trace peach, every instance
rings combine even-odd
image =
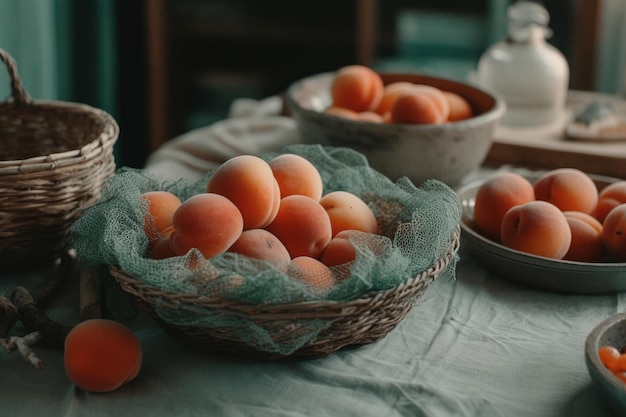
[[[250,229],[244,231],[234,244],[227,251],[236,253],[253,258],[267,261],[277,266],[285,265],[290,262],[291,258],[285,246],[275,235],[264,229]]]
[[[602,237],[603,226],[596,218],[587,213],[572,211],[563,212],[570,227],[572,235],[571,243],[568,251],[562,259],[583,262],[602,262],[606,256],[606,252]]]
[[[312,289],[317,292],[327,292],[335,283],[335,281],[331,270],[317,259],[307,256],[298,256],[291,260],[286,269],[286,274],[291,277],[301,281],[308,285]]]
[[[350,240],[350,236],[360,232],[353,230],[345,230],[338,233],[333,237],[320,256],[320,261],[328,267],[350,263],[356,260],[356,250],[353,244]]]
[[[594,213],[594,216],[601,222],[603,222],[608,212],[618,205],[626,203],[626,181],[622,180],[610,184],[599,191],[598,200]]]
[[[333,105],[326,108],[324,111],[325,114],[345,118],[351,120],[356,120],[360,119],[360,113],[349,109]]]
[[[171,227],[173,215],[175,211],[181,204],[181,200],[173,193],[166,191],[150,191],[142,194],[141,196],[148,204],[148,211],[144,217],[143,227],[145,232],[149,239],[151,246],[157,242],[161,236],[162,232],[166,229]]]
[[[414,84],[413,91],[415,91],[427,95],[433,99],[434,103],[440,112],[444,122],[448,119],[450,109],[449,102],[446,98],[442,90],[432,86],[423,84]]]
[[[603,365],[607,367],[612,372],[617,372],[620,370],[616,366],[617,362],[621,355],[621,352],[616,347],[608,345],[604,345],[599,348],[597,353]]]
[[[142,350],[139,340],[131,330],[122,324],[108,319],[90,319],[81,322],[72,328],[64,341],[64,362],[66,373],[70,380],[79,388],[89,392],[110,392],[131,381],[138,375],[142,362]]]
[[[357,230],[369,233],[377,234],[380,229],[376,218],[373,212],[367,204],[358,196],[349,192],[340,190],[328,193],[321,198],[320,203],[327,213],[331,223],[333,237],[342,230]]]
[[[572,238],[571,230],[564,213],[554,205],[545,201],[533,201],[515,206],[508,210],[502,220],[501,235],[503,245],[516,250],[540,256],[557,259],[562,259],[568,251]]]
[[[177,256],[173,249],[171,245],[170,236],[174,230],[173,225],[164,230],[158,240],[154,242],[154,243],[150,249],[150,256],[154,259],[163,259],[172,257]]]
[[[330,241],[332,237],[332,227],[330,219],[326,211],[319,201],[303,195],[293,195],[282,198],[279,208],[278,213],[273,222],[265,228],[277,237],[284,244],[292,258],[304,255],[317,258]]]
[[[610,259],[613,261],[626,262],[626,202],[615,207],[607,214],[603,224],[602,238]]]
[[[383,82],[379,74],[370,68],[362,65],[351,65],[340,68],[337,72],[331,84],[331,95],[333,106],[341,107],[352,110],[356,112],[371,111],[376,109],[382,99],[384,88]]]
[[[366,122],[375,123],[384,123],[384,119],[383,116],[375,112],[371,111],[366,111],[358,113],[358,120]]]
[[[350,109],[345,108],[333,105],[326,108],[324,111],[325,114],[344,118],[349,120],[358,121],[368,122],[373,123],[383,123],[384,119],[382,115],[372,111],[367,111],[357,112]]]
[[[501,242],[501,226],[502,220],[507,211],[514,206],[526,203],[535,200],[532,182],[517,173],[509,172],[498,173],[486,180],[479,189],[475,198],[474,213],[474,221],[477,231],[485,237],[496,242]]]
[[[222,195],[234,203],[241,213],[244,223],[244,229],[263,228],[273,220],[277,212],[280,201],[280,188],[268,163],[259,157],[251,155],[240,155],[231,158],[219,166],[210,177],[206,189],[207,193],[213,193]]]
[[[407,81],[397,81],[384,86],[383,95],[381,100],[379,104],[375,110],[379,115],[384,115],[390,112],[396,101],[398,97],[404,94],[411,88],[415,86],[415,84]]]
[[[307,159],[299,155],[286,153],[275,157],[271,160],[268,163],[279,186],[281,198],[291,195],[298,194],[307,196],[317,200],[321,199],[323,192],[323,182],[320,174],[316,167]]]
[[[578,211],[591,214],[594,211],[598,201],[598,189],[594,182],[587,174],[580,170],[573,168],[559,168],[547,172],[534,182],[535,199],[549,202],[553,204],[563,211]]]
[[[240,236],[243,230],[243,218],[238,208],[227,198],[219,194],[211,193],[203,193],[192,196],[181,204],[173,215],[173,226],[174,230],[169,237],[173,251],[178,255],[183,255],[193,248],[197,248],[205,258],[210,258],[225,252]]]
[[[447,119],[448,114],[443,112],[437,102],[432,95],[424,91],[420,91],[415,88],[397,98],[390,112],[389,121],[391,123],[424,124],[439,124],[444,123]]]
[[[442,91],[448,103],[449,107],[449,113],[447,121],[452,122],[464,120],[473,117],[473,110],[471,106],[467,100],[463,97],[456,93],[448,91]]]

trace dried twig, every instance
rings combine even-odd
[[[39,331],[43,340],[58,347],[62,347],[66,337],[73,326],[70,326],[57,323],[50,319],[43,311],[38,308],[32,295],[23,287],[15,287],[9,291],[7,295],[18,311],[20,321],[31,331]]]
[[[70,251],[63,256],[58,267],[45,285],[32,295],[26,288],[19,286],[11,288],[4,297],[0,296],[0,343],[8,354],[19,351],[22,356],[34,366],[40,368],[45,365],[30,348],[40,341],[62,348],[66,337],[73,326],[58,323],[49,318],[39,307],[60,285],[64,281],[76,271],[76,258],[74,253]],[[101,310],[100,295],[101,287],[100,276],[96,272],[81,268],[79,279],[79,317],[81,321],[90,318],[102,317]],[[17,320],[21,321],[26,328],[31,332],[25,336],[7,336]]]
[[[43,368],[44,364],[30,348],[32,346],[38,342],[41,338],[41,332],[35,331],[22,337],[16,336],[0,339],[0,342],[7,353],[8,354],[18,351],[24,359],[37,368]]]
[[[13,327],[18,318],[18,313],[17,309],[11,301],[6,297],[0,296],[0,337],[5,337]]]

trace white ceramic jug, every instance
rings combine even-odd
[[[569,80],[569,66],[563,54],[545,40],[552,34],[548,27],[549,15],[547,11],[541,4],[530,1],[519,1],[508,7],[508,33],[504,39],[489,48],[480,58],[477,71],[477,82],[484,87],[500,95],[507,103],[507,110],[501,122],[505,126],[534,126],[550,123],[560,118],[564,112]]]

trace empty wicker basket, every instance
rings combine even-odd
[[[107,179],[115,170],[113,147],[118,137],[119,128],[115,120],[104,111],[82,104],[58,101],[32,100],[20,82],[15,61],[6,51],[0,49],[0,57],[6,65],[11,79],[11,96],[7,101],[0,103],[0,265],[51,260],[57,257],[67,248],[71,226],[82,209],[96,202]]]

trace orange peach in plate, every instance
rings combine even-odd
[[[592,214],[595,209],[598,201],[598,191],[597,187],[589,175],[579,169],[571,168],[559,168],[547,172],[537,179],[534,184],[535,196],[536,200],[541,200],[549,202],[553,204],[563,211],[578,211]]]
[[[502,219],[509,209],[517,205],[523,204],[535,200],[533,185],[529,180],[519,174],[511,172],[503,172],[494,175],[485,181],[476,194],[474,210],[474,219],[477,229],[486,237],[496,242],[501,242],[501,235]]]
[[[513,207],[503,216],[501,229],[502,243],[507,247],[527,253],[557,259],[562,259],[568,251],[572,239],[571,230],[563,212],[554,205],[544,201],[532,201],[527,203]]]

